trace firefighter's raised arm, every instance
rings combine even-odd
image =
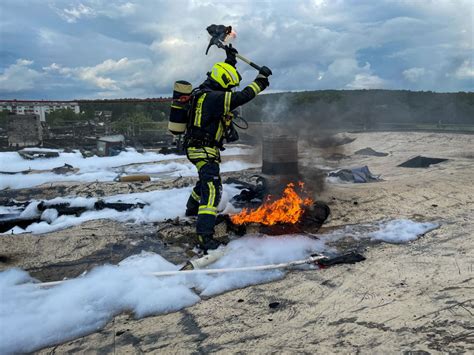
[[[268,76],[271,75],[271,71],[267,66],[263,66],[259,72],[259,73],[252,83],[251,83],[242,90],[240,91],[232,92],[231,96],[230,105],[230,110],[233,110],[238,107],[248,102],[257,96],[261,92],[267,88],[269,84]]]

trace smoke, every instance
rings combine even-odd
[[[245,117],[251,122],[262,122],[256,125],[262,130],[254,133],[261,139],[265,136],[274,137],[283,136],[298,137],[300,174],[293,178],[309,182],[308,186],[316,187],[319,192],[324,189],[325,170],[342,167],[343,162],[350,154],[346,149],[351,140],[342,132],[355,131],[396,130],[419,129],[423,127],[441,129],[447,124],[472,122],[472,93],[443,93],[382,90],[351,90],[346,91],[326,90],[322,91],[278,93],[260,96],[245,106]],[[310,150],[313,156],[303,156]]]
[[[435,124],[439,128],[450,122],[472,122],[472,101],[472,93],[441,94],[437,93],[382,90],[350,90],[346,91],[324,90],[325,91],[293,92],[261,95],[243,107],[243,116],[251,122],[248,134],[258,138],[255,142],[262,142],[263,137],[277,137],[284,136],[297,137],[299,150],[298,161],[299,171],[281,176],[280,181],[271,191],[275,193],[281,192],[288,181],[304,181],[307,187],[314,191],[316,201],[325,187],[326,175],[329,170],[343,167],[344,161],[352,152],[347,151],[348,144],[353,140],[342,132],[356,131],[417,128],[419,124]]]
[[[346,113],[342,112],[327,98],[313,100],[314,92],[312,93],[291,93],[268,95],[261,97],[257,104],[247,110],[247,114],[258,114],[262,122],[261,138],[266,137],[279,137],[283,136],[296,137],[298,141],[299,157],[298,161],[299,171],[292,174],[288,174],[280,177],[278,182],[273,184],[272,190],[279,191],[290,181],[303,181],[313,193],[315,198],[325,189],[326,170],[317,167],[337,164],[340,159],[345,157],[345,144],[352,140],[338,134],[346,129],[343,125]],[[310,158],[317,158],[318,164],[314,164],[314,159],[309,159],[305,155],[310,151],[317,154]]]
[[[265,101],[261,110],[262,112],[262,121],[270,123],[277,124],[285,121],[285,120],[289,115],[291,102],[290,101],[290,97],[291,93],[286,94],[280,94],[274,95],[277,97],[276,102]]]
[[[347,117],[352,116],[357,116],[357,109],[352,105],[349,111],[340,108],[336,103],[339,98],[337,91],[329,95],[316,92],[302,92],[298,93],[289,93],[269,95],[259,102],[259,110],[258,115],[263,123],[267,124],[267,131],[262,133],[265,135],[274,136],[285,135],[297,137],[300,142],[306,142],[311,146],[342,153],[344,149],[343,144],[348,142],[340,137],[333,136],[337,133],[346,131],[350,129],[347,124]],[[256,111],[255,107],[250,114]]]

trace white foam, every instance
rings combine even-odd
[[[58,212],[56,209],[50,208],[45,210],[44,210],[42,214],[41,215],[41,220],[48,222],[46,223],[51,223],[58,218]]]
[[[11,206],[0,206],[0,215],[3,214],[14,214],[19,213],[23,210],[19,207]]]
[[[439,224],[430,222],[424,223],[415,222],[407,219],[399,219],[390,221],[387,223],[381,223],[379,230],[369,233],[369,238],[397,244],[404,243],[417,239],[417,237],[439,227]]]
[[[62,153],[56,158],[46,158],[31,160],[24,160],[15,152],[0,152],[0,161],[2,161],[2,171],[14,172],[31,169],[36,170],[45,170],[69,164],[75,168],[79,168],[79,172],[63,174],[57,174],[50,172],[46,172],[26,174],[0,174],[0,190],[7,188],[14,189],[27,188],[53,182],[101,182],[112,181],[120,174],[169,174],[173,176],[197,176],[197,171],[193,164],[187,161],[183,162],[166,162],[172,160],[182,160],[186,157],[171,154],[167,155],[150,152],[146,153],[138,153],[132,148],[113,157],[94,157],[85,158],[77,151],[73,153]],[[234,160],[221,164],[221,172],[237,171],[259,166],[254,164]],[[239,148],[230,148],[237,152],[247,152],[251,150]]]
[[[115,315],[129,309],[138,318],[153,314],[174,311],[191,305],[199,301],[200,297],[191,290],[192,286],[202,291],[202,295],[212,295],[232,289],[275,279],[283,276],[283,272],[279,271],[267,273],[189,277],[182,276],[159,278],[145,275],[147,272],[177,270],[178,266],[171,264],[158,255],[151,253],[143,253],[126,259],[117,266],[108,265],[95,268],[84,276],[47,290],[37,288],[31,284],[19,286],[14,285],[30,281],[25,271],[15,269],[0,273],[0,291],[3,302],[0,306],[0,321],[8,326],[0,336],[0,352],[4,353],[30,351],[95,331],[102,327]],[[217,265],[222,266],[259,265],[271,262],[282,262],[302,257],[312,250],[317,251],[320,242],[304,237],[285,237],[279,238],[246,238],[229,244],[229,254]]]
[[[75,338],[101,329],[113,316],[125,311],[132,311],[137,318],[155,314],[179,310],[200,301],[200,296],[210,296],[234,289],[277,279],[284,277],[285,271],[250,272],[231,274],[180,276],[158,278],[145,275],[149,272],[177,270],[178,266],[171,264],[156,254],[144,252],[126,259],[117,266],[110,265],[97,267],[83,276],[50,289],[39,289],[29,282],[33,280],[22,270],[12,269],[0,273],[0,324],[5,324],[0,335],[0,353],[27,352]],[[274,237],[248,236],[232,242],[228,245],[226,255],[211,267],[239,267],[278,263],[307,258],[310,254],[331,251],[325,244],[350,233],[350,228],[320,236],[317,240],[302,236],[286,236]],[[396,228],[399,235],[403,235],[405,240],[411,240],[433,228],[432,224],[398,220],[381,223],[377,231],[368,237],[385,239],[393,235],[392,229]],[[361,237],[366,234],[353,232]]]
[[[8,188],[11,189],[15,189],[28,188],[48,183],[55,182],[100,182],[113,181],[118,174],[111,171],[98,171],[96,172],[68,174],[41,173],[29,174],[16,174],[10,175],[0,174],[0,190]]]
[[[70,215],[66,215],[58,216],[51,212],[49,212],[42,218],[42,222],[30,224],[26,229],[15,227],[2,234],[17,234],[26,233],[41,234],[63,229],[81,224],[87,221],[102,219],[108,219],[123,222],[145,223],[158,222],[169,218],[184,217],[186,203],[191,191],[191,186],[186,188],[163,190],[158,190],[149,192],[113,195],[103,199],[107,202],[142,203],[147,204],[143,209],[137,208],[122,212],[111,209],[105,209],[97,211],[93,210],[84,212],[80,216]],[[57,198],[45,201],[46,205],[53,203],[69,203],[75,207],[84,207],[91,208],[97,200],[97,198],[91,198],[78,197],[74,198]],[[229,200],[241,191],[233,185],[224,185],[221,201],[219,205],[219,211],[228,210]],[[21,214],[21,218],[30,218],[42,216],[40,212],[37,208],[39,201],[32,201]]]
[[[11,172],[27,170],[31,169],[36,170],[41,170],[50,169],[68,164],[80,169],[83,172],[91,172],[98,171],[127,164],[178,159],[183,157],[172,154],[167,155],[151,152],[139,153],[134,149],[130,148],[116,156],[108,157],[101,157],[95,156],[84,158],[81,153],[77,150],[71,153],[67,153],[61,152],[59,157],[49,158],[42,158],[31,160],[25,160],[16,152],[0,152],[0,161],[2,161],[2,171],[7,171]]]
[[[190,163],[170,162],[169,163],[155,164],[149,164],[137,165],[129,167],[124,169],[124,173],[131,174],[155,174],[175,172],[188,171],[188,170],[194,172],[195,170],[194,166]]]
[[[0,315],[3,326],[0,338],[0,352],[4,354],[16,352],[28,352],[47,345],[56,343],[98,330],[106,324],[112,316],[129,309],[139,318],[152,314],[175,311],[196,303],[200,298],[187,287],[181,283],[179,278],[160,279],[144,276],[143,271],[149,269],[171,270],[177,268],[157,255],[146,255],[138,267],[134,267],[133,262],[123,266],[108,265],[94,269],[83,277],[49,290],[40,290],[31,284],[18,287],[13,284],[27,281],[27,275],[22,271],[15,269],[0,273],[0,292],[2,301],[0,305]]]

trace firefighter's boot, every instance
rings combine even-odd
[[[214,239],[212,235],[201,234],[197,236],[198,246],[206,255],[208,250],[213,250],[218,248],[221,244],[220,242],[215,239]]]

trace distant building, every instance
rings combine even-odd
[[[8,145],[11,147],[21,147],[36,146],[41,144],[43,140],[43,127],[38,114],[23,114],[21,115],[9,115],[8,129],[7,133],[8,137]]]
[[[110,136],[106,136],[100,137],[97,141],[97,156],[114,156],[119,154],[123,147],[125,143],[125,137],[122,135],[114,135]]]
[[[0,111],[8,111],[13,114],[20,115],[28,115],[35,114],[40,117],[40,121],[44,122],[46,119],[46,114],[60,109],[70,109],[74,111],[74,113],[79,114],[80,110],[79,104],[77,102],[69,101],[49,101],[19,100],[0,100]]]
[[[104,133],[107,135],[111,134],[112,130],[111,129],[112,111],[95,111],[94,114],[94,119],[96,123],[97,127],[101,127],[104,129]]]
[[[112,111],[94,111],[94,116],[95,120],[105,122],[110,122],[112,117]]]

